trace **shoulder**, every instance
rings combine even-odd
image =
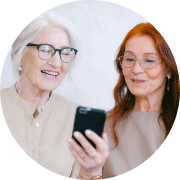
[[[0,94],[4,94],[6,92],[8,92],[6,91],[10,88],[4,88],[6,89],[1,89],[0,92]]]
[[[11,90],[14,89],[14,85],[8,88],[5,88],[0,90],[0,94],[1,96],[5,96],[8,95]]]
[[[66,124],[71,130],[73,127],[74,118],[75,116],[77,107],[80,105],[60,95],[53,93],[51,95],[50,101],[50,105],[51,113],[54,114],[55,118],[59,122],[61,122],[61,126],[63,124],[64,127],[66,127]],[[61,121],[59,121],[59,118],[57,117],[61,117]]]
[[[62,104],[70,106],[77,106],[78,104],[62,96],[55,93],[52,93],[53,99],[57,104]]]
[[[107,118],[105,123],[105,127],[104,129],[107,134],[112,138],[114,133],[117,133],[121,130],[119,129],[124,129],[126,125],[124,124],[128,123],[129,119],[131,119],[132,112],[128,112],[130,113],[126,113],[122,118],[118,119],[114,116],[114,117]]]
[[[8,89],[8,91],[12,91],[16,90],[15,85],[16,84],[13,84],[9,87],[7,87],[0,90],[0,92],[6,92]]]
[[[72,101],[64,97],[53,92],[52,92],[50,100],[51,100],[51,104],[52,106],[56,106],[56,109],[62,109],[60,110],[64,109],[62,110],[68,110],[69,112],[73,110],[73,111],[77,109],[76,108],[80,105],[79,104]]]

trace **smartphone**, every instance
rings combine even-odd
[[[81,132],[92,145],[93,146],[96,148],[96,146],[90,139],[86,137],[85,132],[85,130],[89,129],[90,130],[94,131],[95,133],[101,137],[102,137],[103,130],[106,117],[106,111],[98,109],[89,108],[87,107],[86,107],[81,106],[77,107],[74,124],[73,132],[72,136],[78,144],[82,147],[80,143],[75,139],[74,135],[73,135],[75,131],[77,131]]]

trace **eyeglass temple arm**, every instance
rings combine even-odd
[[[28,43],[26,46],[37,46],[37,44]]]

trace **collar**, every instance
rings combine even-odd
[[[35,105],[34,104],[24,100],[24,99],[20,97],[18,93],[16,91],[15,84],[8,89],[9,91],[9,93],[14,102],[24,109],[27,110],[33,111],[34,113],[35,109]],[[52,102],[54,98],[55,94],[52,92],[51,91],[51,95],[48,101],[43,105],[38,107],[39,114],[40,112],[44,112],[51,108],[53,103],[54,102]]]

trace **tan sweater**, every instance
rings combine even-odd
[[[124,173],[131,170],[139,165],[149,158],[160,146],[163,142],[165,138],[165,133],[160,126],[158,122],[159,112],[142,112],[132,111],[130,115],[118,122],[116,129],[118,133],[119,143],[117,147],[113,150],[110,150],[110,155],[107,160],[104,166],[103,171],[103,178],[108,178],[116,176]],[[112,135],[110,131],[110,127],[113,123],[111,121],[107,121],[105,130],[108,135],[110,149],[114,147],[114,143]]]
[[[46,168],[56,173],[69,177],[72,171],[72,168],[75,160],[68,148],[67,143],[67,138],[71,137],[76,108],[79,105],[68,100],[63,97],[52,92],[51,96],[47,103],[42,106],[38,107],[39,114],[34,120],[33,115],[35,109],[35,105],[26,101],[20,97],[17,93],[15,89],[15,84],[11,87],[6,89],[1,90],[1,99],[2,107],[5,119],[10,130],[13,136],[22,149],[34,160]],[[77,176],[74,171],[74,176]]]

